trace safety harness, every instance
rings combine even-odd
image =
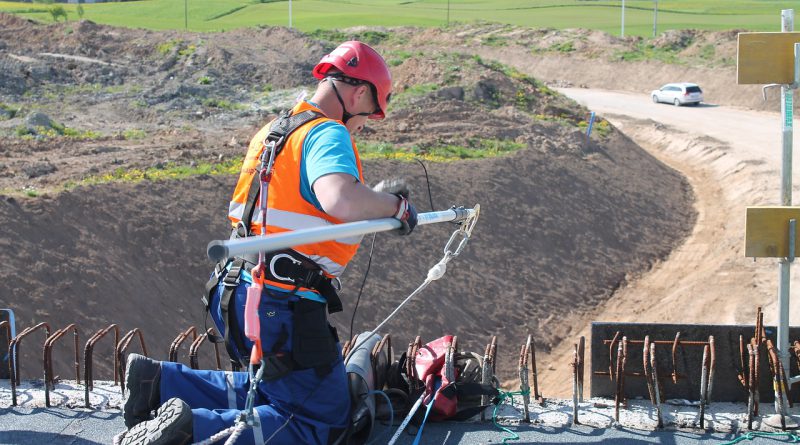
[[[293,286],[292,294],[301,288],[313,289],[326,299],[328,313],[341,312],[342,306],[335,283],[339,281],[327,277],[319,265],[294,250],[289,249],[257,257],[237,257],[223,260],[216,264],[213,274],[206,284],[202,299],[207,316],[211,309],[212,297],[221,282],[225,286],[220,296],[221,318],[225,325],[223,337],[215,336],[210,340],[217,343],[224,342],[235,369],[246,363],[248,354],[240,326],[231,302],[245,270],[253,270],[253,287],[261,288],[265,282],[271,281]],[[321,303],[301,298],[292,304],[294,316],[293,349],[291,356],[280,352],[288,338],[288,332],[280,337],[271,351],[264,351],[267,366],[264,372],[264,380],[273,380],[284,376],[295,369],[315,368],[320,375],[326,375],[338,354],[336,345],[338,338],[334,328],[329,326]],[[263,142],[265,155],[271,156],[270,162],[274,162],[291,134],[297,129],[311,121],[325,116],[317,111],[309,110],[292,115],[290,109],[279,115],[273,123]],[[241,220],[233,230],[232,239],[252,236],[250,228],[255,208],[262,190],[267,187],[272,175],[271,163],[267,169],[262,161],[262,172],[253,176]],[[266,206],[265,195],[260,205]],[[266,211],[262,225],[266,227]]]

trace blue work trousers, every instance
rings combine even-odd
[[[269,444],[317,444],[324,445],[329,442],[329,435],[339,435],[349,420],[350,400],[345,369],[339,347],[339,356],[331,371],[321,377],[315,369],[296,370],[281,378],[258,385],[254,406],[259,425],[244,432],[237,441],[237,445],[261,444],[269,439]],[[247,372],[194,370],[177,363],[163,362],[160,388],[162,403],[173,397],[179,397],[192,408],[194,441],[200,441],[234,425],[245,406],[249,383]],[[279,350],[291,352],[292,314],[289,302],[297,300],[297,296],[265,289],[259,307],[262,346],[265,351],[273,350],[275,344],[280,338]],[[231,298],[231,304],[235,309],[240,328],[244,330],[243,315],[248,283],[242,281]],[[221,283],[212,299],[211,314],[220,332],[224,332],[220,324],[219,298],[223,287]],[[252,343],[245,338],[245,345],[250,348]]]

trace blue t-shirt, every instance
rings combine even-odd
[[[333,121],[327,121],[317,125],[309,131],[304,141],[300,177],[300,190],[303,197],[317,208],[323,210],[312,188],[315,181],[323,176],[334,173],[346,173],[359,180],[359,174],[351,137],[345,126]]]

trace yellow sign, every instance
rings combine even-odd
[[[794,82],[794,43],[800,43],[800,32],[758,32],[754,33],[738,33],[737,65],[737,84],[790,84]]]
[[[745,257],[789,257],[789,220],[794,218],[797,222],[797,229],[800,233],[800,207],[768,207],[750,207],[746,208],[745,247]],[[800,256],[800,234],[795,235],[795,255]]]

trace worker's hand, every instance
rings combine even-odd
[[[408,185],[404,179],[394,178],[392,179],[387,179],[383,180],[373,187],[373,190],[377,192],[383,192],[401,196],[408,199],[410,195],[410,191]]]
[[[396,231],[400,235],[409,235],[417,225],[417,212],[413,204],[404,196],[398,195],[399,200],[398,210],[394,217],[399,220],[402,224],[401,228]]]

